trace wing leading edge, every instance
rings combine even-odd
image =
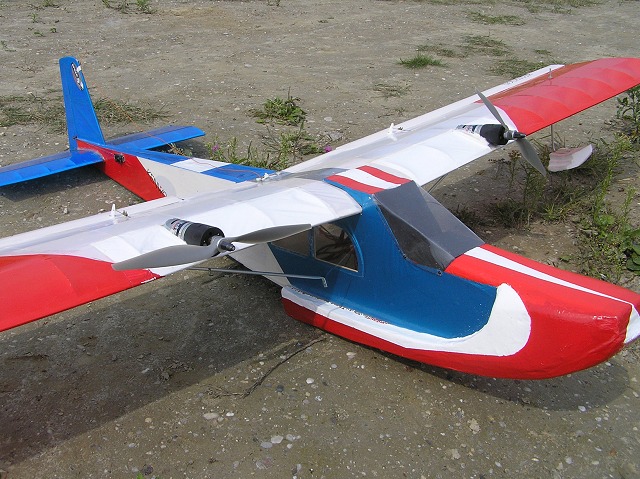
[[[339,168],[353,171],[366,165],[380,169],[387,174],[409,179],[423,185],[491,152],[496,148],[479,135],[473,133],[473,126],[496,124],[495,118],[478,97],[474,95],[447,106],[340,147],[329,153],[290,168],[286,171],[298,172],[324,168]],[[527,134],[532,133],[586,109],[640,84],[640,58],[607,58],[571,65],[551,65],[483,92],[497,108],[509,127]]]
[[[147,270],[114,271],[111,265],[160,248],[185,243],[163,226],[171,219],[178,218],[219,228],[228,236],[240,236],[255,230],[277,226],[308,223],[315,225],[360,213],[361,208],[348,194],[322,181],[291,177],[270,182],[244,183],[229,191],[201,195],[183,200],[173,197],[167,197],[129,207],[125,211],[106,213],[6,238],[0,240],[0,281],[5,287],[0,289],[0,304],[5,305],[0,312],[0,331],[8,329],[156,279],[189,266],[185,265]],[[235,246],[240,250],[249,246],[241,243]]]

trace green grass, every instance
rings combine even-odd
[[[8,46],[6,41],[2,40],[1,42],[0,40],[0,47],[3,51],[10,52],[15,52],[16,50]]]
[[[207,144],[209,156],[213,160],[275,170],[282,170],[311,155],[315,155],[330,151],[327,138],[315,137],[311,135],[304,129],[304,124],[294,130],[278,131],[268,128],[267,133],[263,135],[261,149],[250,144],[245,148],[240,147],[237,137],[224,141],[217,138],[211,143]]]
[[[631,139],[635,143],[640,143],[640,85],[627,91],[623,97],[617,97],[617,107],[616,118],[621,122],[623,130]]]
[[[473,0],[469,1],[459,0],[414,0],[419,2],[423,1],[431,4],[438,5],[471,5],[469,4],[478,5],[495,5],[497,0]]]
[[[521,4],[532,13],[548,12],[562,14],[569,14],[574,9],[593,6],[602,3],[598,0],[515,0],[515,2]]]
[[[289,166],[307,156],[323,153],[324,149],[319,140],[311,135],[304,129],[304,125],[300,125],[298,129],[294,131],[275,132],[269,129],[266,135],[262,138],[264,150],[273,163],[277,165],[282,165],[282,168]]]
[[[261,109],[253,111],[253,116],[258,118],[258,122],[263,123],[269,122],[292,126],[298,126],[305,122],[306,112],[298,105],[299,99],[288,94],[286,100],[279,97],[266,100]]]
[[[449,58],[465,58],[468,54],[465,52],[461,52],[448,46],[445,46],[440,44],[436,45],[424,44],[417,47],[417,51],[422,53],[433,54],[444,57]]]
[[[39,96],[31,94],[27,95],[20,95],[0,97],[0,126],[5,127],[16,125],[28,125],[33,124],[42,126],[52,131],[61,132],[65,131],[66,121],[62,99],[58,97]],[[102,98],[93,103],[100,122],[109,124],[146,123],[169,116],[164,112],[154,108],[131,104],[123,101]]]
[[[443,67],[447,65],[444,62],[436,58],[419,53],[408,59],[400,59],[399,64],[404,66],[410,69],[419,69],[424,68],[430,66],[434,66]]]
[[[510,151],[509,161],[503,162],[498,175],[507,178],[509,189],[502,199],[491,206],[491,219],[494,225],[510,228],[525,227],[535,221],[558,222],[571,221],[578,226],[578,252],[570,258],[584,274],[618,283],[629,271],[640,275],[640,228],[631,221],[631,204],[637,200],[635,188],[628,188],[622,205],[615,207],[609,199],[614,182],[623,161],[628,165],[630,159],[635,158],[636,164],[640,156],[640,145],[634,144],[629,136],[618,133],[612,141],[599,140],[591,158],[579,168],[550,174],[545,178],[520,159],[519,153],[515,150]],[[547,165],[550,150],[548,146],[539,147],[542,162]]]
[[[505,25],[517,26],[524,25],[526,22],[520,17],[513,15],[498,15],[496,16],[492,15],[484,14],[480,12],[468,12],[467,15],[473,22],[479,23],[487,25],[494,25],[498,24]]]
[[[252,110],[250,114],[267,127],[266,133],[262,135],[262,143],[261,148],[254,147],[250,144],[245,148],[240,147],[238,139],[234,137],[229,140],[223,141],[216,138],[214,142],[208,145],[210,158],[214,160],[276,170],[280,170],[292,165],[309,156],[319,154],[330,150],[329,139],[311,135],[305,128],[304,123],[307,114],[299,105],[300,98],[292,97],[289,92],[286,99],[276,97],[266,100],[260,109]]]
[[[119,11],[121,13],[127,14],[133,12],[131,11],[136,11],[140,13],[149,14],[155,13],[155,10],[151,6],[150,0],[137,0],[133,3],[126,0],[120,0],[113,4],[111,0],[102,0],[103,5],[107,8]],[[135,9],[132,8],[135,4]]]

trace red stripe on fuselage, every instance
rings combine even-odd
[[[515,269],[511,269],[465,254],[455,259],[447,268],[446,272],[472,281],[494,286],[507,283],[518,293],[531,317],[531,332],[529,341],[523,349],[514,355],[504,359],[514,371],[520,369],[528,373],[521,377],[536,378],[557,376],[593,366],[611,357],[623,347],[632,306],[640,308],[640,295],[608,283],[552,267],[485,244],[481,248],[518,264],[593,292],[589,292],[534,277]],[[483,358],[478,360],[485,363],[489,358]]]
[[[348,339],[410,359],[441,367],[484,376],[526,379],[544,379],[570,373],[593,366],[609,358],[622,348],[632,304],[640,307],[640,295],[613,285],[555,268],[485,245],[483,249],[553,277],[608,296],[612,298],[552,283],[465,254],[454,260],[447,269],[448,273],[480,283],[496,286],[507,283],[519,294],[531,318],[531,332],[526,345],[514,355],[502,356],[439,351],[404,347],[330,319],[287,299],[283,299],[285,310],[292,317]],[[509,314],[498,310],[495,314]]]
[[[79,149],[94,151],[102,156],[104,163],[97,165],[105,174],[138,196],[147,201],[161,198],[166,196],[135,155],[128,154],[81,140],[77,140]],[[117,154],[121,161],[115,159]]]

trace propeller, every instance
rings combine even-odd
[[[113,264],[112,268],[117,271],[165,267],[200,262],[226,252],[230,252],[235,250],[234,242],[253,244],[266,243],[274,241],[302,232],[311,228],[311,224],[297,224],[271,227],[251,232],[234,237],[213,236],[209,245],[201,246],[184,244],[170,246],[146,253],[130,259]]]
[[[546,170],[532,144],[526,139],[526,135],[516,130],[510,130],[508,126],[503,119],[497,109],[484,94],[477,90],[476,92],[484,104],[487,108],[503,127],[505,129],[503,136],[506,141],[514,140],[519,148],[523,157],[527,162],[544,176],[546,176]]]

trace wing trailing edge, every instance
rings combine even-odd
[[[2,167],[0,167],[0,187],[14,184],[55,174],[89,165],[102,163],[102,158],[96,152],[76,150],[56,154]]]
[[[4,306],[3,311],[0,315],[0,332],[49,315],[134,287],[157,278],[158,276],[146,270],[126,271],[115,272],[110,263],[71,255],[40,254],[0,257],[0,283],[11,287],[0,288],[0,301]]]

